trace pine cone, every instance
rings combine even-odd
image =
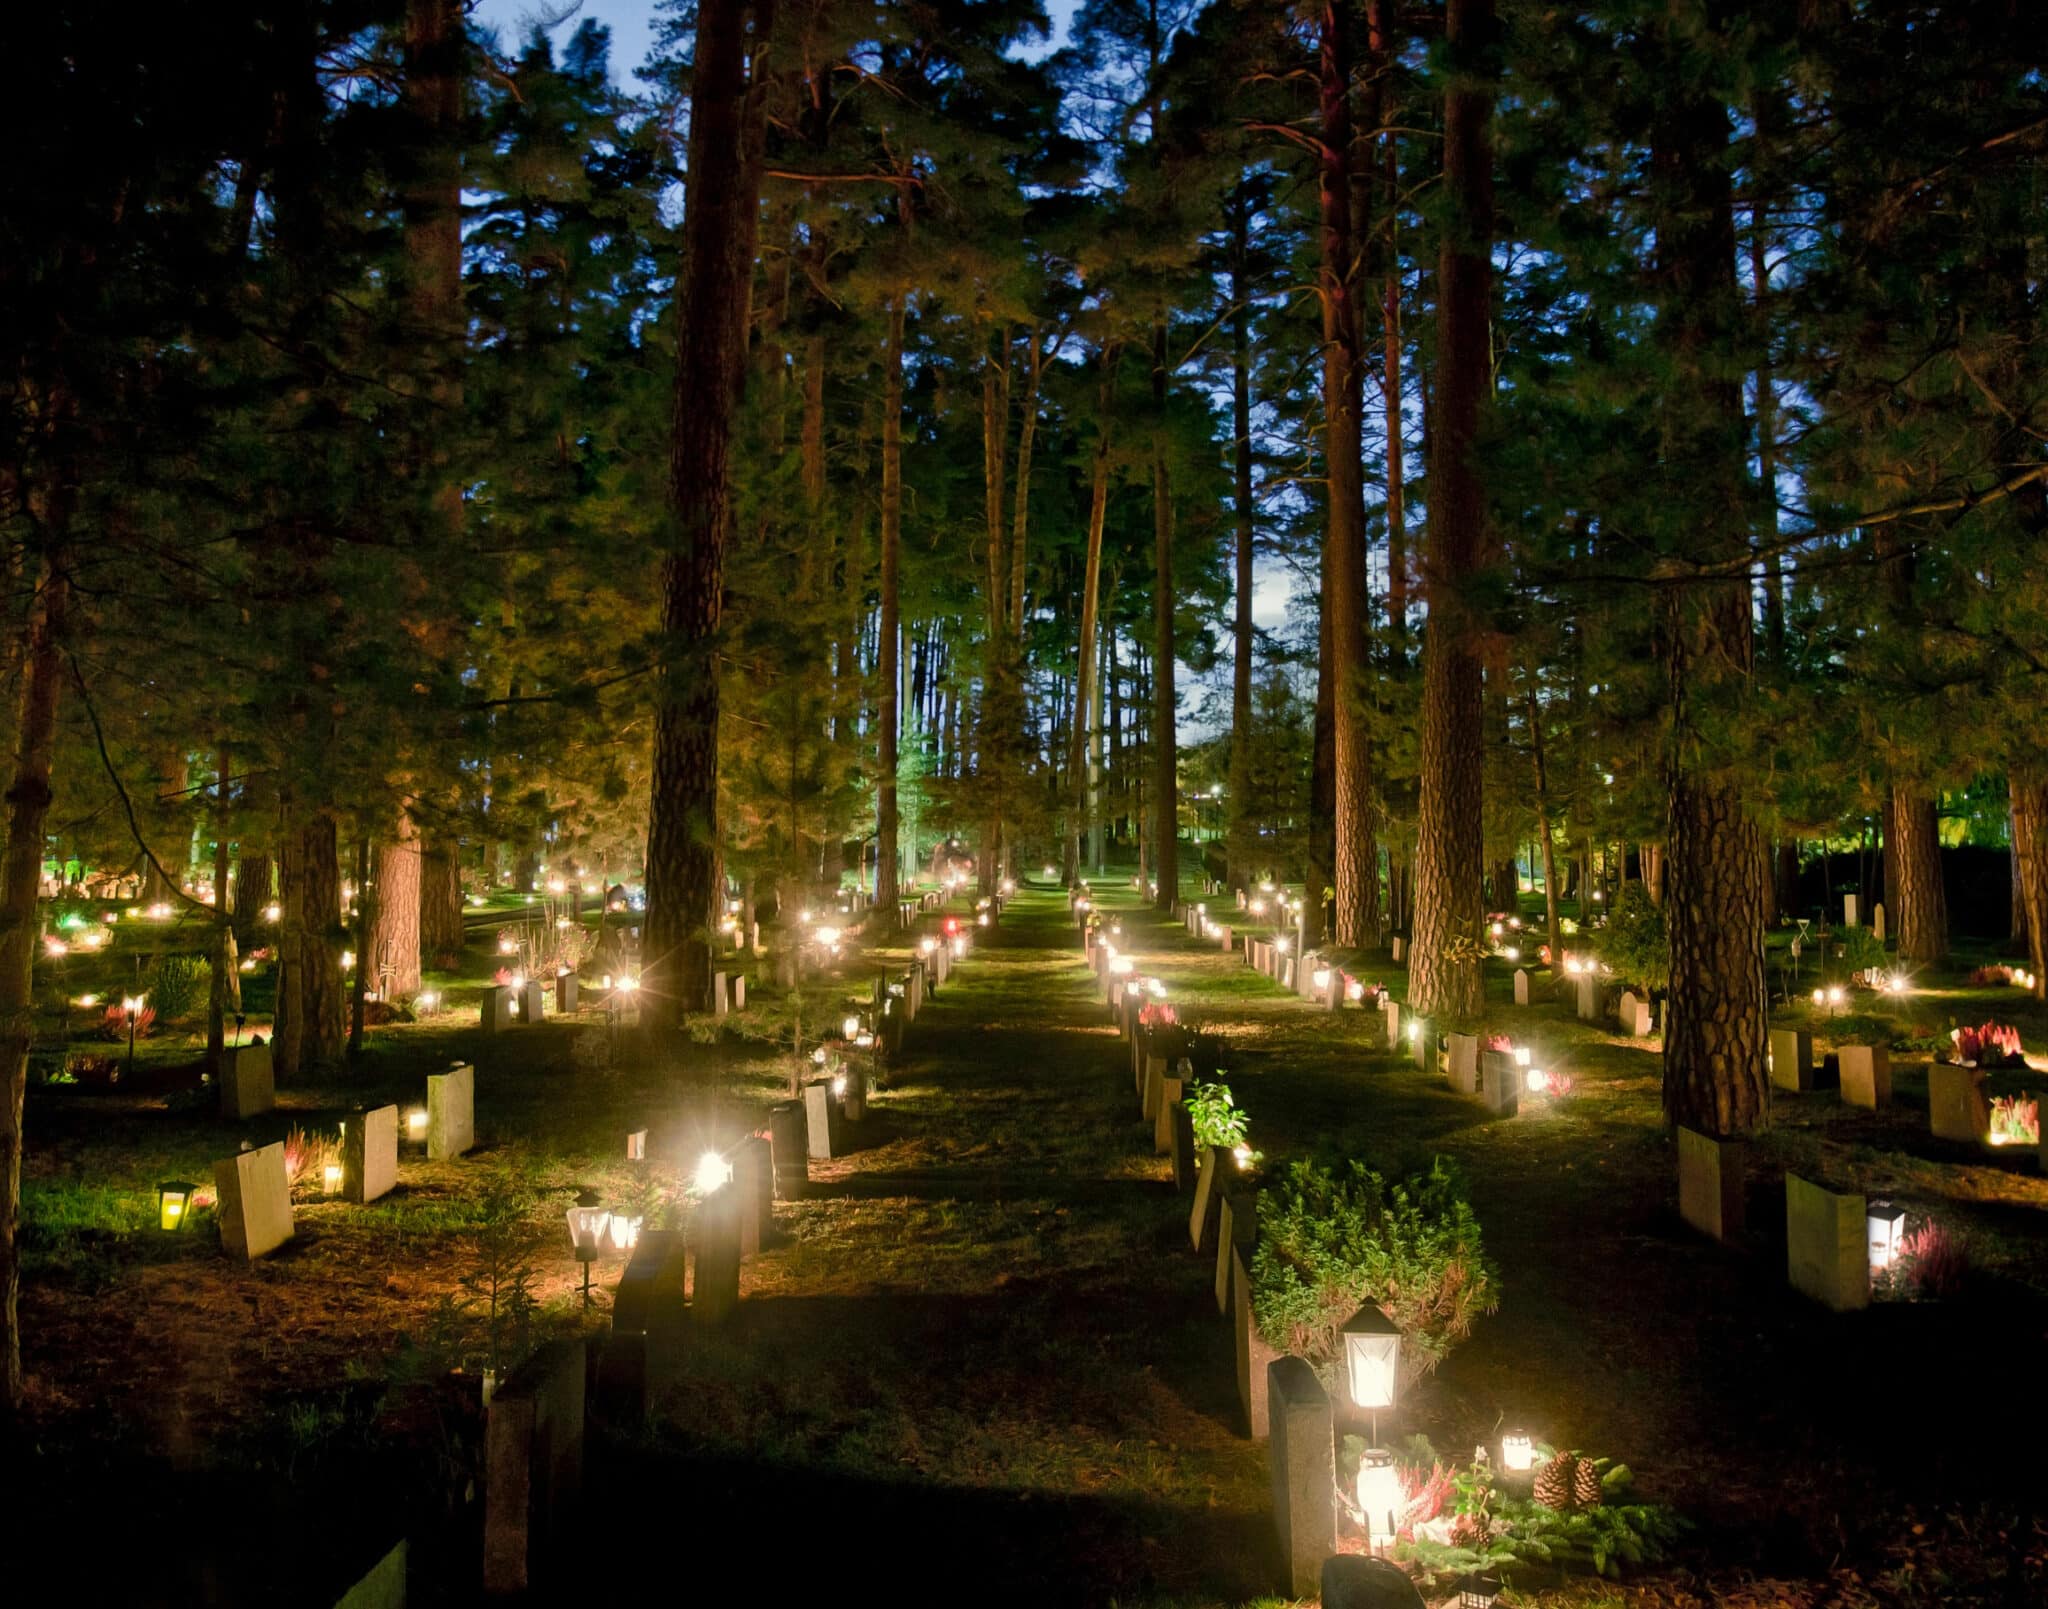
[[[1545,1462],[1534,1479],[1533,1496],[1537,1503],[1554,1510],[1567,1511],[1573,1507],[1573,1473],[1579,1462],[1574,1454],[1560,1452]]]
[[[1580,1508],[1593,1508],[1601,1505],[1603,1498],[1602,1477],[1592,1461],[1580,1457],[1575,1462],[1573,1471],[1572,1492],[1575,1505]]]

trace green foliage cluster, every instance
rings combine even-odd
[[[186,953],[167,953],[160,957],[147,980],[146,997],[161,1023],[184,1018],[198,1008],[206,997],[209,975],[206,965],[198,956]]]
[[[1497,1305],[1497,1275],[1484,1258],[1479,1225],[1453,1164],[1439,1156],[1427,1172],[1392,1182],[1356,1159],[1332,1168],[1312,1161],[1289,1164],[1259,1198],[1260,1239],[1251,1270],[1253,1316],[1262,1337],[1278,1350],[1300,1354],[1322,1371],[1336,1364],[1341,1327],[1367,1303],[1382,1308],[1402,1332],[1401,1375],[1407,1381],[1431,1371],[1468,1332],[1474,1320]]]
[[[1623,982],[1654,992],[1663,992],[1669,985],[1669,959],[1666,923],[1663,909],[1651,901],[1642,882],[1632,881],[1624,884],[1614,904],[1598,950],[1602,959]]]
[[[1196,1147],[1215,1147],[1230,1151],[1247,1142],[1249,1114],[1236,1105],[1228,1084],[1216,1083],[1194,1083],[1182,1097],[1191,1117]]]

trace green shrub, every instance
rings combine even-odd
[[[1641,881],[1625,882],[1615,902],[1599,946],[1600,956],[1622,982],[1659,994],[1667,989],[1669,978],[1668,940],[1664,911],[1651,902]]]
[[[1886,966],[1888,958],[1884,944],[1877,938],[1872,928],[1858,926],[1836,929],[1832,935],[1834,947],[1840,951],[1840,955],[1832,958],[1831,971],[1851,976]]]
[[[147,981],[146,996],[159,1021],[166,1022],[188,1016],[199,1007],[207,997],[210,980],[207,966],[197,955],[173,952],[159,958]]]
[[[1254,1320],[1262,1337],[1277,1350],[1300,1354],[1327,1375],[1340,1363],[1340,1328],[1368,1302],[1383,1309],[1402,1332],[1401,1377],[1408,1382],[1434,1369],[1479,1316],[1497,1305],[1497,1277],[1483,1256],[1479,1226],[1454,1167],[1439,1157],[1427,1173],[1391,1183],[1356,1160],[1334,1169],[1315,1163],[1292,1163],[1259,1198],[1260,1237],[1250,1273]]]
[[[1197,1148],[1214,1147],[1230,1151],[1245,1143],[1248,1130],[1248,1113],[1235,1106],[1231,1090],[1225,1083],[1198,1083],[1192,1085],[1183,1098],[1191,1119]]]

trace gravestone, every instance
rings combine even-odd
[[[1155,1155],[1171,1155],[1173,1150],[1173,1123],[1172,1110],[1181,1100],[1184,1084],[1183,1080],[1173,1077],[1161,1078],[1153,1126]]]
[[[1887,1045],[1845,1045],[1838,1047],[1837,1058],[1841,1098],[1844,1104],[1876,1110],[1889,1106],[1892,1094],[1890,1051]]]
[[[1234,1328],[1238,1394],[1245,1433],[1253,1440],[1265,1440],[1269,1433],[1268,1366],[1281,1355],[1263,1341],[1252,1323],[1248,1273],[1249,1247],[1231,1247],[1231,1309]]]
[[[1812,1037],[1810,1031],[1785,1028],[1772,1028],[1769,1033],[1770,1055],[1769,1081],[1773,1087],[1793,1092],[1807,1092],[1815,1088],[1812,1055]]]
[[[1428,1609],[1421,1594],[1405,1571],[1385,1560],[1358,1554],[1335,1554],[1324,1561],[1319,1582],[1321,1609]]]
[[[482,1031],[489,1035],[505,1031],[513,1026],[513,991],[509,985],[493,984],[486,987],[480,1000],[480,1019]]]
[[[715,971],[712,976],[711,1001],[714,1016],[724,1016],[728,1014],[730,1000],[727,974],[721,971]]]
[[[408,1571],[408,1543],[401,1537],[395,1545],[382,1555],[335,1603],[335,1609],[405,1609],[407,1601]]]
[[[430,1162],[451,1160],[469,1151],[475,1143],[473,1107],[474,1097],[474,1070],[470,1065],[457,1063],[443,1073],[428,1075],[427,1082],[428,1130],[427,1137],[427,1155]]]
[[[1214,1292],[1219,1313],[1227,1315],[1232,1311],[1233,1278],[1233,1253],[1241,1251],[1247,1263],[1257,1236],[1257,1195],[1250,1190],[1241,1187],[1233,1174],[1230,1186],[1224,1189],[1219,1216],[1218,1251]]]
[[[1785,1178],[1789,1277],[1794,1288],[1839,1312],[1868,1306],[1870,1287],[1866,1200],[1862,1194],[1838,1193],[1789,1173]]]
[[[216,1161],[213,1168],[216,1197],[216,1217],[224,1249],[232,1256],[253,1262],[294,1238],[293,1217],[283,1142],[276,1142]]]
[[[772,1227],[772,1206],[776,1195],[772,1147],[767,1137],[755,1133],[740,1140],[733,1153],[734,1183],[739,1187],[741,1198],[740,1232],[742,1257],[759,1253]]]
[[[556,974],[554,982],[555,988],[555,1008],[558,1014],[573,1014],[579,1010],[579,988],[577,975],[573,972],[563,971]]]
[[[1530,976],[1526,969],[1517,968],[1513,974],[1514,1003],[1518,1006],[1528,1006],[1530,1002]]]
[[[1217,1147],[1209,1146],[1202,1149],[1194,1187],[1194,1199],[1190,1214],[1189,1229],[1193,1249],[1200,1253],[1214,1233],[1221,1204],[1220,1173],[1226,1162],[1224,1153]]]
[[[566,1580],[575,1561],[578,1514],[582,1490],[585,1413],[585,1343],[559,1339],[538,1349],[497,1387],[486,1410],[482,1557],[483,1585],[487,1595],[524,1595],[537,1585]]]
[[[626,1140],[626,1161],[644,1161],[646,1157],[646,1147],[647,1131],[643,1129],[628,1134]]]
[[[1382,998],[1380,1008],[1383,1019],[1384,1042],[1389,1050],[1397,1047],[1400,1040],[1401,1018],[1401,1006],[1388,994]]]
[[[1882,902],[1874,904],[1872,911],[1872,925],[1873,935],[1880,944],[1886,940],[1886,908]]]
[[[1745,1148],[1740,1140],[1713,1138],[1680,1125],[1678,1129],[1679,1190],[1681,1215],[1688,1224],[1714,1239],[1725,1241],[1740,1232],[1743,1224]]]
[[[844,1067],[845,1092],[839,1099],[841,1117],[848,1122],[860,1122],[864,1118],[867,1081],[865,1070],[861,1066],[850,1064]]]
[[[1310,1364],[1303,1357],[1287,1355],[1268,1363],[1269,1459],[1271,1497],[1282,1562],[1282,1591],[1291,1596],[1305,1596],[1319,1589],[1322,1562],[1336,1550],[1334,1428],[1331,1402]]]
[[[1446,1066],[1449,1082],[1452,1088],[1463,1094],[1474,1095],[1478,1093],[1478,1069],[1479,1041],[1476,1035],[1453,1032],[1447,1036],[1447,1059]]]
[[[1156,1123],[1166,1079],[1167,1063],[1163,1056],[1147,1054],[1144,1063],[1144,1079],[1141,1108],[1143,1118],[1148,1122]]]
[[[1518,1112],[1519,1097],[1523,1083],[1522,1070],[1511,1053],[1485,1052],[1480,1059],[1479,1081],[1477,1093],[1487,1109],[1497,1115],[1512,1117]]]
[[[362,1205],[380,1198],[395,1187],[397,1180],[398,1106],[390,1105],[352,1114],[345,1120],[342,1137],[343,1199]]]
[[[518,1015],[528,1025],[538,1025],[543,1021],[545,1014],[545,990],[539,979],[528,979],[517,992]]]
[[[804,1106],[808,1159],[829,1160],[843,1152],[840,1107],[834,1097],[829,1081],[820,1080],[807,1083],[804,1088]]]
[[[1580,973],[1575,977],[1576,1001],[1576,1015],[1580,1021],[1594,1022],[1599,1019],[1602,990],[1598,977],[1591,973]]]
[[[1417,1067],[1427,1072],[1430,1067],[1431,1058],[1436,1048],[1435,1037],[1430,1031],[1426,1021],[1410,1022],[1410,1053]]]
[[[1852,928],[1859,925],[1859,895],[1851,893],[1843,895],[1843,926]]]
[[[1176,1098],[1170,1105],[1170,1141],[1176,1192],[1193,1189],[1197,1171],[1195,1138],[1192,1117],[1183,1101]]]
[[[739,1298],[738,1284],[741,1261],[742,1196],[735,1177],[701,1199],[692,1217],[693,1263],[691,1318],[693,1324],[721,1325],[736,1309]]]
[[[643,1230],[622,1273],[614,1296],[611,1333],[606,1337],[597,1362],[597,1385],[607,1402],[623,1414],[643,1417],[660,1397],[672,1374],[687,1319],[687,1268],[685,1235],[679,1230]]]
[[[274,1110],[275,1102],[272,1050],[268,1043],[253,1044],[224,1050],[221,1058],[219,1100],[220,1115],[225,1119],[243,1120]]]
[[[1218,940],[1220,950],[1227,953],[1234,948],[1234,936],[1232,927],[1227,924],[1215,924],[1213,931]]]
[[[1986,1138],[1989,1128],[1989,1107],[1983,1092],[1983,1073],[1977,1069],[1939,1061],[1929,1064],[1927,1075],[1930,1124],[1932,1134],[1938,1138],[1969,1143],[1980,1143]]]
[[[787,1201],[801,1199],[808,1182],[807,1149],[804,1108],[795,1101],[779,1102],[771,1108],[768,1124],[775,1198]]]
[[[1391,939],[1391,958],[1394,963],[1398,964],[1403,962],[1405,954],[1405,941],[1403,937],[1396,935]]]
[[[1624,992],[1620,1012],[1620,1027],[1624,1034],[1633,1037],[1647,1037],[1652,1033],[1653,1025],[1651,1004],[1647,999],[1639,997],[1630,992]]]

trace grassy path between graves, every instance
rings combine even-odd
[[[1499,1121],[1383,1047],[1374,1013],[1319,1011],[1130,901],[1110,895],[1142,970],[1163,974],[1183,1014],[1224,1044],[1222,1064],[1269,1162],[1322,1152],[1401,1170],[1443,1152],[1463,1166],[1501,1279],[1501,1306],[1415,1395],[1394,1428],[1462,1458],[1509,1426],[1632,1465],[1643,1496],[1678,1504],[1701,1528],[1687,1567],[1618,1588],[1586,1583],[1520,1600],[1679,1605],[1962,1602],[1971,1581],[2043,1563],[2040,1532],[2006,1528],[2019,1430],[1994,1400],[2028,1381],[2043,1327],[2037,1280],[2048,1184],[1928,1145],[1910,1070],[1892,1115],[1844,1114],[1829,1097],[1781,1103],[1777,1129],[1758,1147],[1748,1242],[1731,1250],[1700,1241],[1676,1219],[1674,1157],[1659,1114],[1655,1048],[1577,1023],[1556,1005],[1512,1009],[1503,973],[1494,1027],[1534,1041],[1540,1063],[1573,1074],[1574,1093]],[[1186,1207],[1135,1108],[1124,1049],[1099,1002],[1061,895],[1028,891],[918,1022],[892,1089],[875,1101],[855,1155],[813,1167],[809,1200],[778,1208],[781,1241],[747,1270],[739,1322],[692,1353],[667,1426],[631,1455],[629,1484],[760,1561],[795,1517],[866,1596],[900,1582],[900,1601],[1061,1604],[1233,1604],[1257,1600],[1274,1578],[1264,1450],[1237,1435],[1229,1332],[1209,1297],[1210,1263],[1187,1246]],[[1994,1275],[1973,1303],[1886,1303],[1862,1315],[1829,1316],[1789,1293],[1783,1277],[1781,1172],[1787,1165],[1844,1184],[1861,1179],[1968,1224]]]

